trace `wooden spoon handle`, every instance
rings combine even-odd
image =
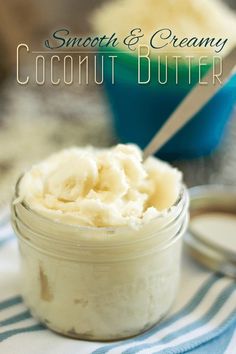
[[[151,155],[156,153],[172,136],[176,133],[189,121],[196,115],[199,111],[215,94],[230,77],[233,69],[236,64],[236,46],[223,60],[222,64],[223,68],[223,72],[220,78],[221,82],[217,80],[214,84],[212,81],[213,73],[213,68],[205,75],[203,79],[208,84],[197,84],[183,100],[173,113],[171,115],[161,128],[155,135],[151,141],[147,146],[144,151],[144,159]],[[218,67],[220,64],[218,62]]]

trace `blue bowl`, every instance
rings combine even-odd
[[[120,54],[117,50],[118,58],[116,61],[115,84],[111,84],[111,78],[110,71],[105,65],[104,72],[104,84],[113,115],[115,129],[120,140],[125,143],[130,142],[136,143],[143,149],[198,80],[198,71],[193,69],[192,84],[188,84],[187,80],[188,69],[183,67],[180,72],[181,82],[177,86],[175,83],[175,72],[169,75],[168,80],[168,84],[162,85],[152,81],[146,85],[141,85],[137,84],[137,62],[136,58],[129,54]],[[222,137],[236,101],[236,75],[234,75],[187,125],[186,125],[167,143],[163,147],[158,153],[159,158],[168,160],[199,157],[211,153],[218,145]],[[155,67],[153,62],[152,77],[155,77]],[[207,65],[202,75],[211,67]]]

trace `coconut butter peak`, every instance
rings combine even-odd
[[[152,54],[185,55],[196,56],[217,54],[224,55],[228,52],[235,46],[236,16],[234,12],[221,0],[148,0],[116,0],[107,2],[97,9],[93,16],[92,21],[93,26],[96,32],[100,34],[104,33],[109,34],[115,32],[119,40],[119,47],[127,50],[127,45],[124,45],[124,40],[130,33],[134,29],[140,29],[142,32],[136,31],[133,33],[141,36],[136,46],[140,44],[145,44],[149,46]]]
[[[179,171],[168,164],[152,157],[142,162],[142,151],[136,145],[118,145],[112,148],[99,150],[91,147],[83,148],[76,147],[63,150],[53,155],[36,165],[26,172],[20,182],[19,189],[19,200],[26,202],[35,211],[51,219],[68,224],[99,227],[126,225],[136,226],[149,221],[164,212],[174,204],[179,195],[182,181],[182,175]]]

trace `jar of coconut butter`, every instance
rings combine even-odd
[[[167,313],[175,298],[180,274],[181,247],[188,220],[188,195],[180,172],[166,163],[152,157],[143,162],[141,152],[135,145],[119,145],[110,149],[80,148],[70,148],[55,154],[34,166],[18,180],[12,205],[12,224],[18,237],[22,268],[22,294],[25,302],[34,316],[51,329],[68,336],[89,340],[116,340],[136,335],[152,327]]]

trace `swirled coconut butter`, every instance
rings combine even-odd
[[[236,14],[225,3],[219,0],[146,0],[118,0],[107,2],[97,9],[92,18],[92,23],[96,32],[100,34],[108,34],[115,33],[119,40],[119,47],[128,49],[129,43],[131,52],[140,44],[144,44],[149,46],[152,54],[185,55],[195,56],[200,55],[218,55],[225,54],[236,45],[235,35],[236,31]]]
[[[156,217],[162,212],[172,206],[179,196],[182,178],[182,174],[176,169],[164,162],[152,157],[148,158],[143,164],[142,159],[142,154],[139,148],[133,145],[119,145],[110,149],[98,150],[91,147],[85,148],[71,148],[57,153],[40,163],[34,166],[25,174],[20,183],[19,194],[20,199],[25,201],[32,209],[56,221],[72,224],[100,227],[124,225],[131,225],[136,226],[141,223],[145,223]]]

